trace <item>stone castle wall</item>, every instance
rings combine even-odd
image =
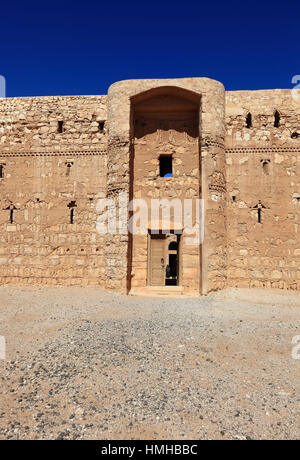
[[[249,91],[227,92],[226,97],[226,153],[228,261],[227,282],[228,286],[247,287],[251,286],[300,289],[300,94],[298,100],[293,98],[291,90],[268,90],[266,91]],[[250,112],[252,117],[251,127],[247,127],[247,116]],[[261,223],[258,222],[258,208],[261,208]]]
[[[149,197],[162,195],[157,186],[159,179],[153,175],[153,191],[151,191],[151,170],[144,169],[145,161],[137,160],[136,182],[131,183],[134,165],[132,161],[133,136],[131,100],[139,94],[161,86],[175,86],[200,94],[199,174],[190,169],[192,164],[180,164],[180,155],[176,153],[174,166],[178,171],[177,188],[183,180],[183,187],[205,200],[205,244],[186,260],[196,260],[197,267],[188,267],[185,273],[189,289],[204,293],[227,286],[247,287],[259,286],[300,289],[300,100],[295,100],[289,90],[248,91],[226,92],[225,102],[223,85],[208,79],[197,78],[170,80],[143,80],[122,82],[112,85],[108,96],[70,96],[0,99],[0,284],[95,284],[126,293],[133,273],[130,261],[134,247],[129,235],[101,236],[96,231],[97,214],[96,205],[99,198],[114,198],[121,190],[138,197],[143,195],[143,170],[147,172],[145,193]],[[136,260],[136,268],[141,263],[145,272],[147,248],[143,242],[140,248],[141,260]],[[145,275],[136,274],[137,285],[143,284]],[[192,177],[191,188],[188,177]]]
[[[0,214],[0,284],[100,284],[105,282],[103,251],[103,238],[96,233],[96,207],[97,199],[106,195],[106,137],[105,127],[101,123],[106,120],[106,96],[92,96],[90,97],[53,97],[4,99],[0,101]],[[62,133],[58,132],[62,120]],[[73,224],[70,223],[73,208]]]

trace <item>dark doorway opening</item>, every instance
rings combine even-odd
[[[167,276],[166,281],[166,285],[177,285],[177,273],[178,265],[177,254],[169,254],[169,262],[170,272],[169,279]]]
[[[165,285],[168,286],[174,286],[179,285],[179,253],[178,248],[179,250],[180,235],[177,235],[177,236],[176,240],[170,242],[168,246],[167,264],[166,268],[166,272]]]

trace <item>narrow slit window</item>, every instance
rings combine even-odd
[[[74,163],[72,161],[68,161],[65,163],[66,167],[66,176],[69,177],[70,175],[71,167],[72,167]]]
[[[0,179],[4,178],[4,164],[0,164]]]
[[[263,159],[262,161],[261,159],[262,169],[263,167],[263,172],[267,175],[269,175],[270,169],[270,160],[268,159]]]
[[[65,122],[61,121],[58,121],[58,133],[61,133],[59,134],[63,133],[63,123]]]
[[[261,212],[262,212],[260,208],[259,207],[257,211],[258,213],[258,223],[262,224],[261,223]]]
[[[17,209],[12,203],[5,209],[9,210],[9,220],[10,224],[13,224],[14,222],[14,211]]]
[[[265,211],[266,207],[260,200],[259,200],[258,204],[253,207],[257,212],[257,221],[260,225],[262,222],[262,214],[264,209]]]
[[[252,115],[250,112],[247,114],[246,121],[246,126],[248,129],[252,127]]]
[[[104,121],[102,121],[98,123],[98,126],[99,132],[103,133],[104,131]]]
[[[274,127],[278,128],[280,125],[280,115],[278,111],[276,110],[274,114]]]
[[[171,177],[173,176],[172,163],[172,155],[161,155],[159,158],[159,163],[160,177]]]
[[[75,207],[77,206],[76,203],[76,201],[71,201],[67,206],[70,210],[70,224],[73,224],[74,222]]]

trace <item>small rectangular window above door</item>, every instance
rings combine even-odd
[[[159,159],[159,163],[160,177],[172,177],[173,175],[172,155],[160,155]]]

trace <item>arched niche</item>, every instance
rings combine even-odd
[[[165,131],[173,130],[178,133],[180,139],[180,133],[186,132],[189,137],[196,138],[199,136],[200,95],[177,87],[163,86],[146,91],[131,98],[131,131],[132,137],[141,138],[158,130]]]

